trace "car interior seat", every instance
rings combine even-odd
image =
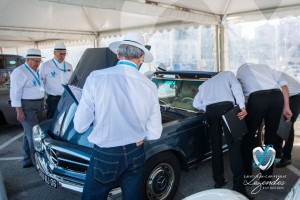
[[[179,89],[178,95],[177,96],[172,103],[172,107],[176,107],[185,109],[190,110],[197,110],[192,106],[194,97],[197,92],[197,86],[195,91],[195,88],[191,83],[187,82],[183,82],[182,86]]]

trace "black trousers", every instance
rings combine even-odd
[[[222,115],[223,115],[233,108],[232,102],[221,102],[214,104],[208,105],[206,108],[206,112],[209,125],[209,132],[211,140],[212,148],[212,166],[213,178],[215,182],[219,183],[224,180],[224,166],[223,162],[222,141],[222,134],[224,130],[224,132],[229,149],[229,158],[231,170],[233,174],[233,189],[238,190],[244,187],[243,184],[243,177],[244,173],[242,161],[241,150],[241,141],[235,141],[226,126],[222,119]],[[223,131],[221,130],[223,126]]]
[[[242,142],[242,153],[245,175],[252,175],[252,163],[253,157],[252,152],[255,146],[255,135],[264,118],[265,124],[265,144],[267,145],[272,144],[275,149],[278,142],[278,137],[276,132],[278,128],[280,120],[281,115],[283,110],[283,104],[284,102],[282,92],[278,89],[273,89],[271,90],[266,90],[255,92],[250,94],[246,108],[248,113],[245,119],[249,132],[243,137]],[[265,171],[260,172],[264,175],[272,175],[274,163],[269,169]]]
[[[300,112],[300,94],[292,96],[289,99],[290,108],[293,114],[291,119],[292,125],[288,139],[284,146],[283,151],[283,158],[287,159],[291,159],[291,154],[293,146],[294,140],[294,124],[298,117]],[[282,144],[282,140],[280,137],[280,144]]]
[[[61,97],[62,96],[58,96],[48,95],[46,102],[47,104],[47,117],[48,119],[52,119],[54,116],[55,112],[57,108],[57,106]]]

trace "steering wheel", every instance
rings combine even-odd
[[[186,103],[192,103],[193,102],[193,98],[189,97],[185,97],[181,99],[181,102]]]

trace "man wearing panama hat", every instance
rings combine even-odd
[[[109,192],[120,180],[123,200],[129,200],[142,199],[142,173],[145,160],[144,146],[143,141],[157,139],[161,136],[162,126],[161,116],[156,85],[138,71],[142,62],[151,62],[153,59],[151,52],[145,48],[143,35],[136,33],[127,33],[122,41],[114,42],[109,45],[110,50],[117,54],[119,61],[116,66],[92,72],[88,77],[83,88],[82,97],[79,103],[74,119],[74,126],[76,131],[80,133],[85,132],[93,123],[93,129],[91,133],[88,137],[89,141],[94,144],[94,148],[87,173],[82,196],[82,199],[106,199]]]
[[[167,68],[164,64],[160,63],[157,67],[153,67],[155,68],[155,71],[146,71],[144,74],[148,79],[152,80],[152,77],[154,77],[155,72],[163,72],[167,71]]]
[[[43,63],[40,68],[40,72],[41,78],[44,84],[47,95],[47,118],[52,119],[54,115],[59,101],[62,94],[64,90],[61,84],[67,84],[72,74],[73,70],[71,64],[65,61],[66,53],[67,55],[65,43],[60,42],[56,42],[54,48],[54,58],[51,59]]]
[[[17,118],[21,123],[23,127],[24,131],[23,140],[23,168],[29,167],[35,164],[34,157],[34,149],[32,137],[32,129],[34,125],[38,124],[38,116],[43,106],[44,90],[43,84],[40,78],[39,74],[37,70],[39,66],[42,61],[41,52],[39,49],[27,49],[26,62],[20,66],[14,69],[11,75],[11,84],[10,93],[11,105],[16,108],[17,114]]]

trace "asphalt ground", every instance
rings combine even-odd
[[[23,170],[21,161],[22,157],[22,128],[17,126],[0,127],[0,169],[4,178],[4,182],[8,199],[17,200],[65,200],[69,199],[76,200],[81,198],[81,194],[73,191],[62,189],[54,189],[43,182],[38,173],[33,167],[24,169]],[[258,193],[253,195],[256,200],[268,200],[266,199],[279,200],[284,199],[288,193],[300,177],[300,121],[298,120],[295,127],[296,129],[296,133],[292,157],[292,164],[285,168],[279,169],[275,168],[274,173],[284,185],[268,189],[254,190],[256,186],[247,187],[249,194],[253,191]],[[181,173],[181,179],[179,188],[174,199],[178,200],[195,193],[213,188],[214,183],[212,179],[211,166],[211,160],[205,161],[195,169]],[[228,153],[224,153],[225,176],[229,182],[223,188],[232,189],[232,175],[229,167],[228,158]],[[110,198],[117,200],[122,199],[120,193]],[[255,169],[253,173],[258,174],[259,170]]]

